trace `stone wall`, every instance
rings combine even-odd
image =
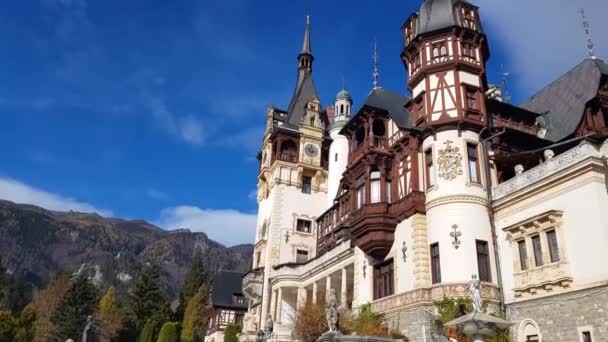
[[[431,305],[422,305],[414,307],[405,308],[385,314],[387,325],[391,330],[397,330],[407,337],[411,342],[424,341],[430,342],[434,340],[431,337],[431,325],[432,319],[430,313],[432,313],[435,308]],[[423,339],[423,334],[426,335]]]
[[[542,341],[548,342],[555,341],[569,341],[576,342],[581,341],[579,334],[580,328],[591,329],[595,342],[608,342],[608,285],[601,287],[578,291],[511,304],[507,306],[507,319],[515,324],[512,329],[514,342],[525,341],[522,331],[526,322],[531,322],[538,327]]]

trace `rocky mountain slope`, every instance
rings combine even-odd
[[[94,280],[101,286],[113,285],[123,292],[136,276],[144,263],[151,262],[161,267],[164,285],[169,296],[174,296],[179,290],[185,273],[196,250],[201,250],[210,276],[219,269],[246,271],[251,266],[252,245],[244,245],[227,248],[211,240],[203,233],[193,233],[187,230],[169,232],[143,221],[131,221],[102,217],[98,215],[72,212],[58,212],[46,210],[35,206],[18,204],[0,200],[0,257],[8,272],[37,286],[44,286],[53,274],[60,270],[72,272],[85,268],[94,274]]]

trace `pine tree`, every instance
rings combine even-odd
[[[189,301],[185,311],[181,334],[181,340],[184,342],[196,342],[203,341],[207,329],[208,313],[208,294],[209,292],[207,287],[204,283],[198,290],[196,294]]]
[[[160,331],[159,336],[157,342],[180,342],[179,333],[179,323],[175,322],[168,322],[163,325],[163,326]]]
[[[229,323],[231,324],[228,324],[224,332],[224,342],[238,342],[238,339],[237,334],[240,332],[241,328],[239,324],[233,323]]]
[[[2,310],[0,313],[0,341],[14,341],[17,329],[17,321],[10,311],[6,310]]]
[[[203,259],[201,252],[197,250],[192,260],[188,270],[185,276],[184,282],[180,294],[180,299],[184,302],[182,303],[187,303],[197,292],[202,285],[207,283],[206,272],[205,274]]]
[[[63,341],[69,338],[76,340],[79,339],[86,324],[88,316],[93,315],[97,304],[98,294],[96,287],[93,285],[85,274],[81,274],[72,280],[71,284],[52,315],[51,320],[56,329],[54,334],[57,339]]]
[[[151,318],[156,317],[166,317],[167,313],[167,307],[163,293],[160,284],[160,275],[156,267],[147,264],[143,269],[129,294],[129,310],[137,330],[138,331],[143,328],[144,324]]]
[[[123,315],[122,311],[116,300],[115,290],[114,287],[110,287],[99,303],[96,315],[96,321],[98,326],[96,330],[99,336],[100,341],[110,341],[117,336],[122,327]]]
[[[35,297],[31,305],[31,309],[35,312],[35,321],[33,324],[33,342],[46,342],[52,340],[52,334],[55,328],[51,320],[51,316],[55,311],[60,301],[61,301],[70,285],[70,274],[63,272],[58,272],[43,291]]]

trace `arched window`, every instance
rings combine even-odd
[[[315,126],[315,118],[316,117],[312,116],[310,118],[310,124],[311,126]]]
[[[370,202],[373,203],[379,203],[381,200],[381,186],[380,172],[376,170],[375,170],[370,173]]]
[[[344,114],[344,104],[341,104],[340,107],[340,114]]]
[[[363,142],[365,138],[365,129],[362,127],[360,127],[355,134],[355,149],[359,147]]]
[[[444,44],[443,46],[441,46],[440,54],[443,58],[443,56],[447,56],[447,48]]]
[[[433,56],[431,57],[435,58],[438,58],[439,56],[439,49],[438,47],[434,47],[433,50]]]

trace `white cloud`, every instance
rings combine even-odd
[[[228,246],[245,243],[250,243],[254,240],[256,225],[256,215],[244,213],[233,209],[203,209],[193,206],[178,206],[161,210],[160,219],[155,223],[159,226],[169,230],[182,229],[186,228],[198,232],[204,232],[212,239]]]
[[[591,25],[591,34],[595,44],[595,54],[599,57],[608,60],[608,35],[603,34],[608,31],[608,20],[603,19],[608,11],[608,1],[604,0],[484,0],[478,0],[474,2],[480,6],[481,15],[484,21],[486,31],[490,31],[489,39],[491,47],[495,44],[501,44],[507,54],[507,60],[503,68],[512,74],[512,81],[524,90],[530,93],[537,90],[566,72],[577,64],[583,61],[587,56],[586,41],[579,9],[584,7],[587,18]]]
[[[193,115],[180,116],[174,113],[169,110],[165,101],[158,97],[146,97],[143,102],[151,111],[158,124],[169,134],[187,143],[194,145],[202,145],[205,141],[205,130],[202,121]]]
[[[104,216],[112,216],[112,211],[98,208],[91,204],[83,202],[58,194],[48,192],[31,186],[10,178],[0,177],[0,198],[14,202],[19,203],[36,205],[50,210],[63,211],[94,212]]]
[[[166,193],[154,188],[150,188],[146,190],[146,195],[150,198],[156,200],[162,201],[166,201],[170,199],[170,196]]]

